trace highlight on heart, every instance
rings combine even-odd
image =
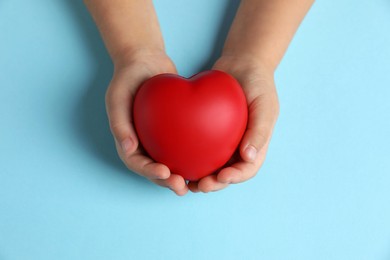
[[[145,81],[138,90],[134,100],[133,113],[134,125],[141,144],[152,159],[168,166],[172,173],[179,174],[186,180],[195,181],[213,173],[225,164],[232,156],[239,144],[247,126],[248,112],[246,99],[241,87],[235,78],[224,72],[216,70],[209,70],[197,74],[189,78],[185,78],[175,74],[166,73],[157,75]]]

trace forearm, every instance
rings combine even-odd
[[[275,70],[282,58],[299,25],[315,0],[297,0],[293,1],[283,0],[242,0],[235,19],[233,23],[225,44],[223,52],[223,56],[243,57],[263,63],[273,71]]]
[[[130,55],[136,52],[141,51],[145,52],[164,51],[164,44],[156,14],[151,0],[83,0],[93,17],[99,29],[108,50],[115,64],[120,63]]]

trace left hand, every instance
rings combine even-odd
[[[248,104],[248,122],[247,127],[240,144],[236,152],[226,165],[215,174],[203,178],[196,182],[189,182],[188,187],[193,192],[207,192],[220,190],[227,187],[230,184],[240,183],[248,180],[256,175],[264,161],[275,123],[279,114],[279,106],[276,88],[274,82],[274,72],[265,65],[251,58],[247,58],[231,56],[222,56],[215,64],[213,69],[223,71],[228,73],[235,77],[243,88]]]

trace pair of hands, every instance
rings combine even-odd
[[[115,70],[113,78],[106,92],[106,108],[112,133],[114,137],[117,150],[121,159],[130,170],[161,186],[169,188],[179,196],[183,196],[190,190],[194,192],[207,192],[220,190],[232,184],[243,182],[255,176],[264,161],[275,123],[279,113],[279,105],[272,71],[262,64],[249,57],[242,57],[231,55],[222,57],[214,64],[213,69],[224,71],[235,77],[242,86],[247,100],[249,113],[247,129],[236,152],[226,165],[216,174],[207,176],[196,182],[187,182],[179,175],[171,173],[166,165],[159,163],[148,157],[140,144],[135,131],[132,118],[132,102],[138,88],[142,82],[157,74],[164,73],[177,73],[175,66],[168,56],[163,51],[153,51],[140,50],[123,56],[122,61],[115,64]]]

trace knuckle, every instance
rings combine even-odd
[[[123,130],[121,129],[125,128],[126,123],[122,122],[119,122],[115,120],[110,120],[110,124],[112,129],[115,130]]]
[[[106,104],[111,105],[111,104],[115,104],[120,97],[120,93],[118,93],[118,91],[110,87],[109,87],[106,92],[105,95],[105,100]]]
[[[260,128],[256,130],[254,134],[258,144],[261,145],[263,145],[268,139],[271,135],[271,131],[269,127],[260,127]]]
[[[113,134],[120,140],[122,135],[124,135],[126,132],[126,124],[123,122],[117,122],[110,120],[109,122],[110,128]]]
[[[276,93],[274,93],[270,98],[272,101],[269,108],[272,115],[276,118],[279,116],[280,110],[280,104],[279,99]]]
[[[258,133],[258,138],[259,140],[261,145],[265,144],[266,143],[268,139],[270,134],[266,133],[268,134]]]

